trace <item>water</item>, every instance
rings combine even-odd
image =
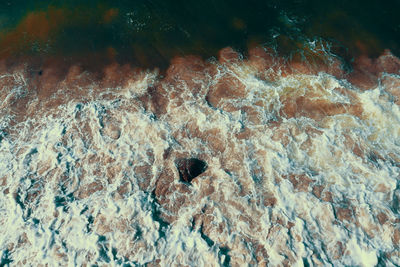
[[[109,266],[400,266],[400,224],[400,68],[397,13],[399,3],[302,1],[198,1],[147,1],[33,2],[0,3],[0,226],[0,266]]]
[[[157,67],[168,65],[171,58],[177,55],[194,54],[206,57],[215,56],[220,49],[229,45],[246,54],[248,48],[255,45],[266,44],[277,47],[285,54],[302,47],[309,40],[323,38],[332,42],[336,53],[349,58],[363,54],[376,57],[382,53],[383,49],[389,49],[398,56],[399,51],[400,23],[396,12],[400,7],[399,1],[388,2],[374,1],[299,1],[218,1],[214,0],[198,1],[158,1],[151,1],[54,1],[19,1],[2,2],[0,9],[0,55],[5,56],[16,55],[60,56],[66,59],[74,57],[75,62],[85,55],[92,54],[100,61],[101,55],[107,54],[103,60],[116,60],[120,62],[129,62],[138,66]]]

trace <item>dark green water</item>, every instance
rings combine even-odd
[[[122,62],[130,62],[139,66],[166,66],[171,58],[177,55],[196,54],[205,57],[215,56],[220,48],[231,46],[245,53],[249,46],[260,45],[273,46],[283,53],[289,53],[304,46],[309,40],[322,38],[332,44],[333,52],[348,58],[361,54],[377,57],[386,47],[396,54],[400,55],[400,1],[308,1],[302,0],[280,1],[276,0],[264,1],[233,1],[211,0],[195,1],[191,0],[179,1],[146,0],[134,1],[93,1],[32,1],[2,1],[0,5],[0,57],[20,56],[38,56],[43,57],[60,56],[73,59],[86,57],[91,59],[116,60]]]

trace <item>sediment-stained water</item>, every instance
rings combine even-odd
[[[230,5],[221,1],[205,1],[215,9],[200,4],[182,4],[178,15],[173,15],[177,5],[145,1],[129,6],[101,1],[96,5],[78,5],[72,1],[67,5],[27,5],[25,10],[10,6],[0,21],[0,266],[400,266],[400,62],[394,24],[381,33],[377,29],[387,22],[376,20],[376,26],[368,28],[363,14],[355,25],[359,36],[335,23],[339,21],[352,22],[354,5],[334,7],[329,4],[307,4],[321,9],[319,15],[307,17],[299,2],[286,6],[271,1],[267,3]],[[332,9],[325,24],[316,25],[327,9]],[[395,22],[392,12],[381,10],[389,21]],[[258,28],[267,10],[271,16]],[[205,10],[210,22],[199,14]],[[374,5],[370,5],[361,9],[368,12]],[[214,10],[225,10],[218,17]],[[193,20],[184,25],[189,16]]]

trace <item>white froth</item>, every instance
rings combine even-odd
[[[14,126],[17,131],[0,139],[0,226],[0,246],[3,252],[3,263],[8,259],[15,265],[39,264],[79,266],[97,264],[115,265],[156,263],[161,265],[220,266],[226,264],[234,266],[254,266],[263,256],[270,266],[304,266],[305,262],[320,266],[375,266],[380,261],[395,265],[400,263],[392,237],[397,229],[394,222],[398,215],[393,207],[394,193],[398,189],[400,148],[400,107],[384,97],[384,87],[362,92],[354,90],[345,82],[323,73],[316,75],[290,75],[273,82],[261,81],[244,66],[239,65],[232,69],[220,67],[213,83],[201,85],[205,88],[214,84],[227,72],[245,84],[248,95],[235,104],[253,106],[258,101],[262,101],[261,124],[250,122],[240,110],[230,112],[208,106],[206,102],[192,97],[182,104],[172,99],[167,108],[168,113],[156,118],[141,107],[133,107],[137,97],[146,93],[147,88],[155,83],[157,72],[144,73],[142,79],[133,81],[123,88],[110,89],[115,99],[96,99],[83,103],[76,101],[60,106],[54,114],[47,112]],[[190,187],[190,193],[184,195],[184,204],[174,202],[183,194],[175,192],[167,197],[179,211],[165,211],[173,217],[173,223],[166,223],[158,214],[164,210],[151,195],[159,177],[173,162],[165,163],[165,151],[171,147],[180,155],[205,155],[209,169]],[[306,117],[283,118],[278,127],[270,127],[269,122],[276,117],[283,104],[279,101],[283,95],[292,97],[305,96],[311,89],[319,99],[348,105],[353,100],[336,89],[345,88],[357,96],[363,109],[361,118],[348,114],[328,115],[322,122]],[[24,92],[25,78],[17,75],[20,86],[12,89],[0,105],[6,107],[6,103]],[[9,118],[2,112],[0,131],[8,128]],[[146,190],[141,183],[140,169],[146,167]],[[224,150],[216,152],[212,146],[218,142],[222,142]],[[376,217],[382,211],[388,219],[381,224]],[[321,196],[317,195],[315,186],[324,186]],[[245,138],[237,137],[246,130],[251,133]],[[201,225],[195,225],[195,216],[201,216]],[[385,253],[393,255],[386,261],[382,258]],[[214,192],[205,193],[212,185]],[[281,130],[282,136],[274,139]],[[361,153],[354,150],[359,145]],[[176,178],[171,184],[179,184]],[[193,133],[190,127],[200,132]],[[308,178],[311,184],[304,184]]]

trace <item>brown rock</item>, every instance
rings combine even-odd
[[[389,219],[387,215],[385,213],[381,212],[377,215],[377,218],[379,222],[381,225],[385,224],[388,220]]]
[[[277,201],[277,199],[275,197],[271,196],[267,197],[265,197],[263,201],[264,206],[269,207],[274,207],[276,205]]]
[[[331,192],[329,191],[324,191],[323,194],[322,199],[323,201],[333,203],[333,196]]]
[[[131,189],[131,184],[128,182],[124,182],[124,183],[120,185],[117,189],[117,191],[121,197],[127,196]]]
[[[290,229],[294,226],[295,226],[295,223],[289,221],[287,224],[287,228]]]
[[[342,258],[344,250],[344,246],[342,242],[338,241],[335,246],[334,246],[332,251],[333,255],[332,255],[335,260],[338,260]]]
[[[325,187],[322,185],[316,185],[314,186],[313,187],[312,193],[313,193],[316,197],[320,199],[321,197],[322,191],[323,191]]]
[[[156,197],[158,201],[165,199],[166,196],[170,194],[170,188],[174,180],[174,176],[172,171],[168,169],[165,169],[160,175],[156,183],[154,192]]]
[[[394,102],[398,105],[400,105],[400,89],[399,91],[400,85],[400,78],[395,77],[391,76],[386,76],[382,79],[382,83],[386,90],[386,91],[390,93],[392,97]]]
[[[331,116],[346,113],[346,109],[351,106],[339,103],[333,103],[327,100],[323,99],[312,99],[308,96],[300,96],[296,98],[287,98],[286,96],[281,99],[283,106],[280,112],[282,116],[288,117],[288,118],[305,116],[314,119],[320,119],[326,116]]]
[[[303,174],[298,175],[294,174],[291,174],[290,176],[284,177],[289,179],[293,186],[294,190],[303,192],[307,192],[309,189],[309,185],[314,181],[307,176],[309,175]]]
[[[162,86],[158,85],[160,86],[152,87],[148,88],[148,94],[151,105],[152,106],[150,106],[153,112],[154,113],[158,116],[159,116],[166,113],[168,104],[169,102],[168,96],[165,90]]]
[[[240,59],[240,54],[232,49],[231,47],[227,47],[222,49],[219,51],[219,62],[225,64],[230,63],[230,64],[234,63],[238,63]]]
[[[384,54],[379,57],[376,61],[376,63],[380,72],[385,72],[391,74],[399,74],[400,72],[400,59],[394,56],[389,50],[385,50]]]
[[[0,178],[0,186],[5,186],[7,183],[7,178],[8,177],[4,176]]]
[[[152,172],[152,166],[148,164],[146,164],[139,166],[135,166],[134,170],[135,174],[134,174],[137,179],[139,187],[142,188],[140,189],[146,191],[149,189],[151,180],[153,175]]]
[[[348,81],[361,89],[364,90],[372,89],[378,85],[378,69],[376,63],[372,59],[365,56],[361,56],[355,60],[354,64],[354,68],[353,72],[349,74]]]
[[[80,189],[78,194],[78,198],[82,198],[80,199],[86,198],[99,191],[102,191],[104,188],[101,182],[99,181],[95,181],[91,183],[84,186]]]
[[[174,86],[174,89],[180,91],[184,89],[186,90],[190,90],[194,95],[198,94],[202,85],[202,82],[207,80],[207,72],[210,71],[210,65],[203,61],[200,57],[194,56],[187,56],[185,57],[177,57],[171,60],[171,64],[167,71],[166,76],[164,80],[167,84]],[[182,87],[182,84],[186,85],[186,89]]]
[[[393,245],[396,247],[399,247],[400,245],[400,228],[395,228],[394,231],[392,238]]]
[[[226,74],[218,81],[216,85],[211,88],[206,98],[209,103],[214,107],[221,108],[223,103],[227,100],[231,100],[243,98],[246,96],[245,85],[241,81],[234,77],[230,74]]]
[[[346,220],[347,221],[352,221],[353,217],[353,212],[351,208],[342,208],[338,207],[337,209],[336,207],[336,217],[342,222]]]

